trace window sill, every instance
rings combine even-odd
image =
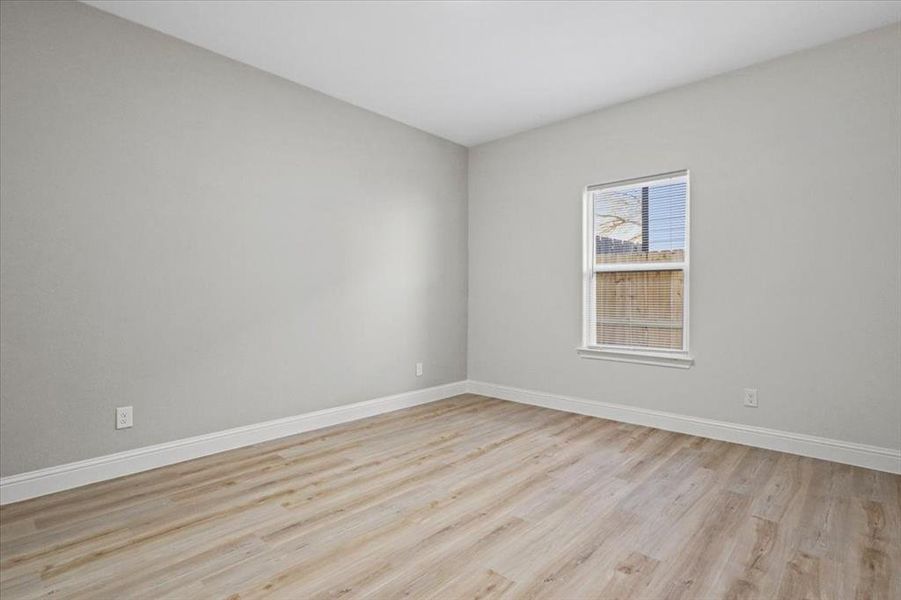
[[[692,366],[693,358],[690,354],[683,352],[662,352],[620,349],[605,347],[580,347],[576,349],[580,357],[584,358],[652,365],[686,369]]]

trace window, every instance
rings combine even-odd
[[[692,363],[688,346],[689,252],[689,176],[686,171],[587,187],[585,196],[584,325],[583,346],[578,349],[583,357],[687,367]]]

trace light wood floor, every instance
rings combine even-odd
[[[901,598],[901,476],[469,395],[464,396],[3,507],[0,513],[0,594],[3,600],[38,597],[69,598],[414,598]]]

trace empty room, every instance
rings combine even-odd
[[[33,599],[458,599],[659,600],[770,599],[901,600],[901,1],[0,0],[0,598]]]

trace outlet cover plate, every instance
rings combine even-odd
[[[754,408],[758,408],[758,395],[757,397],[758,390],[755,388],[745,388],[743,391],[744,406]]]
[[[131,428],[133,425],[133,406],[128,406],[126,407],[116,407],[116,429],[120,429]]]

